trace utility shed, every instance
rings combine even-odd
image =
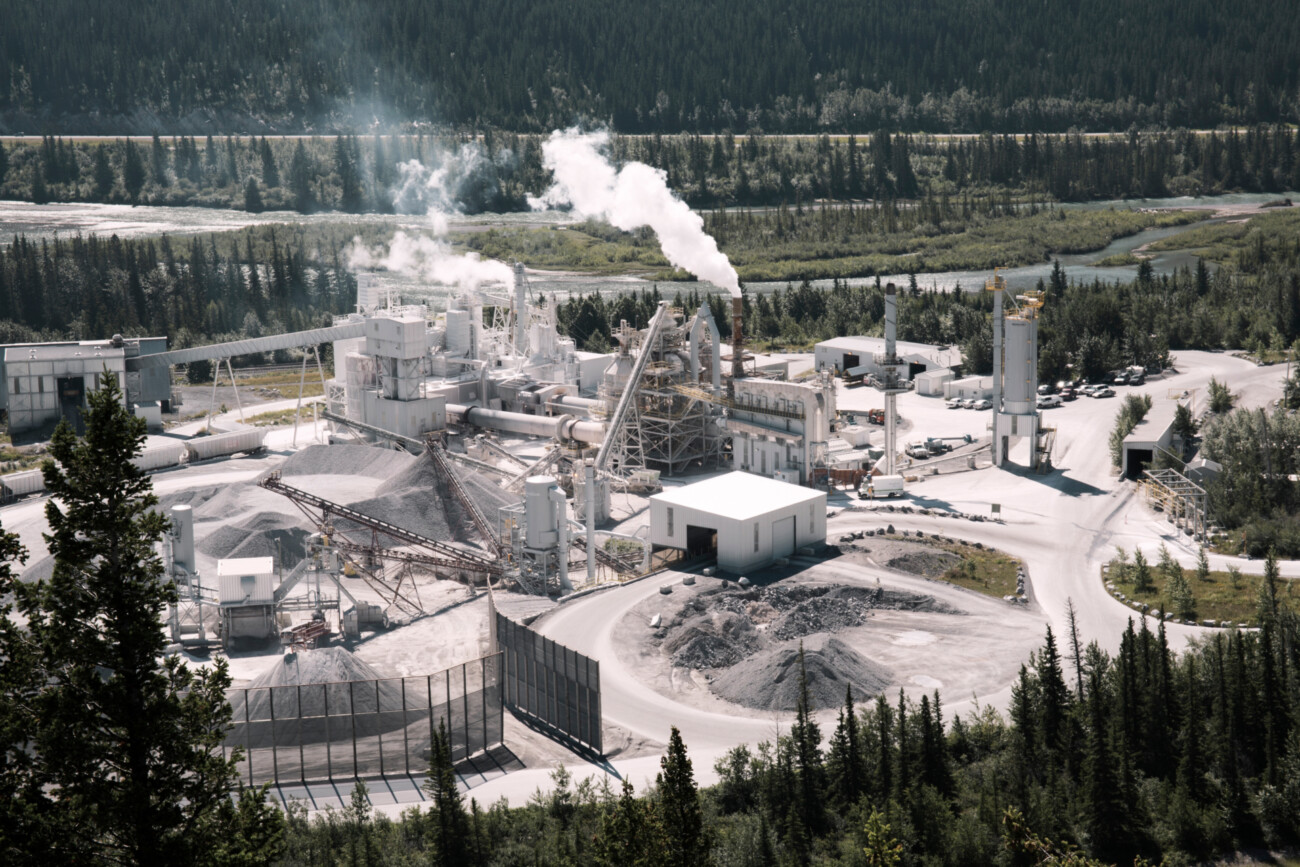
[[[735,574],[762,568],[804,546],[825,544],[827,500],[826,493],[756,475],[737,471],[678,488],[671,489],[650,497],[650,539],[653,546],[679,549],[700,557],[715,553],[719,569]]]
[[[1144,470],[1153,462],[1157,448],[1168,450],[1172,442],[1173,428],[1178,402],[1173,400],[1154,401],[1145,417],[1123,441],[1121,472],[1126,478],[1139,478]]]

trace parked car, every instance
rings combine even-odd
[[[1040,396],[1046,396],[1054,393],[1055,389],[1051,384],[1043,383],[1038,386],[1037,393]]]
[[[1063,401],[1072,401],[1077,399],[1078,395],[1073,387],[1067,386],[1060,391],[1060,396]]]
[[[1116,396],[1114,390],[1108,387],[1103,387],[1093,392],[1091,396],[1095,398],[1107,398]]]
[[[1113,385],[1125,385],[1129,384],[1129,375],[1125,372],[1121,371],[1114,375],[1111,381]]]
[[[1103,387],[1103,386],[1092,384],[1086,384],[1079,391],[1079,395],[1092,397],[1096,391]]]
[[[963,409],[970,409],[974,408],[976,401],[974,398],[965,398],[961,401]]]
[[[947,401],[946,405],[948,409],[959,409],[964,408],[962,399],[958,398],[954,398]]]
[[[1038,395],[1036,402],[1037,408],[1047,408],[1058,407],[1062,405],[1062,398],[1058,395],[1050,394],[1048,395]]]
[[[976,410],[988,410],[992,408],[992,402],[986,399],[982,399],[975,402],[972,408]]]

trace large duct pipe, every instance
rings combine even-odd
[[[537,437],[550,437],[563,441],[572,440],[592,444],[602,443],[605,435],[605,425],[599,422],[581,421],[569,415],[556,417],[532,415],[453,404],[446,405],[449,420],[477,427]]]
[[[604,402],[599,399],[591,398],[586,398],[574,395],[562,395],[550,402],[565,407],[586,410],[592,410],[603,405]]]
[[[596,577],[595,534],[596,516],[596,480],[594,462],[588,459],[584,464],[585,475],[586,523],[586,548],[587,576],[589,584],[594,584]]]
[[[526,289],[524,264],[517,262],[514,266],[514,348],[516,356],[522,356],[525,352],[527,319],[526,310]]]
[[[732,379],[740,379],[744,377],[743,351],[743,298],[738,295],[732,298],[733,311],[732,320]]]

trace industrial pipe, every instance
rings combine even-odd
[[[603,405],[603,401],[599,399],[589,398],[566,394],[554,399],[551,403],[576,409],[591,410]]]
[[[562,590],[567,593],[572,593],[574,589],[568,578],[568,567],[569,545],[567,507],[567,500],[563,490],[557,486],[553,486],[548,492],[548,497],[557,504],[558,530],[558,548],[559,554],[558,559],[559,579]]]
[[[562,441],[572,440],[592,444],[602,443],[605,435],[605,424],[598,422],[577,420],[571,414],[557,417],[532,415],[448,403],[446,407],[449,420],[477,427],[537,437],[552,437]]]
[[[588,460],[584,462],[585,476],[586,517],[587,575],[589,583],[594,583],[596,577],[594,548],[595,542],[596,508],[596,483],[594,461]]]

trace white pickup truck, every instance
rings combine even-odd
[[[886,498],[902,496],[904,492],[904,478],[900,475],[881,475],[879,476],[868,476],[862,481],[859,491],[859,498],[866,499]]]

